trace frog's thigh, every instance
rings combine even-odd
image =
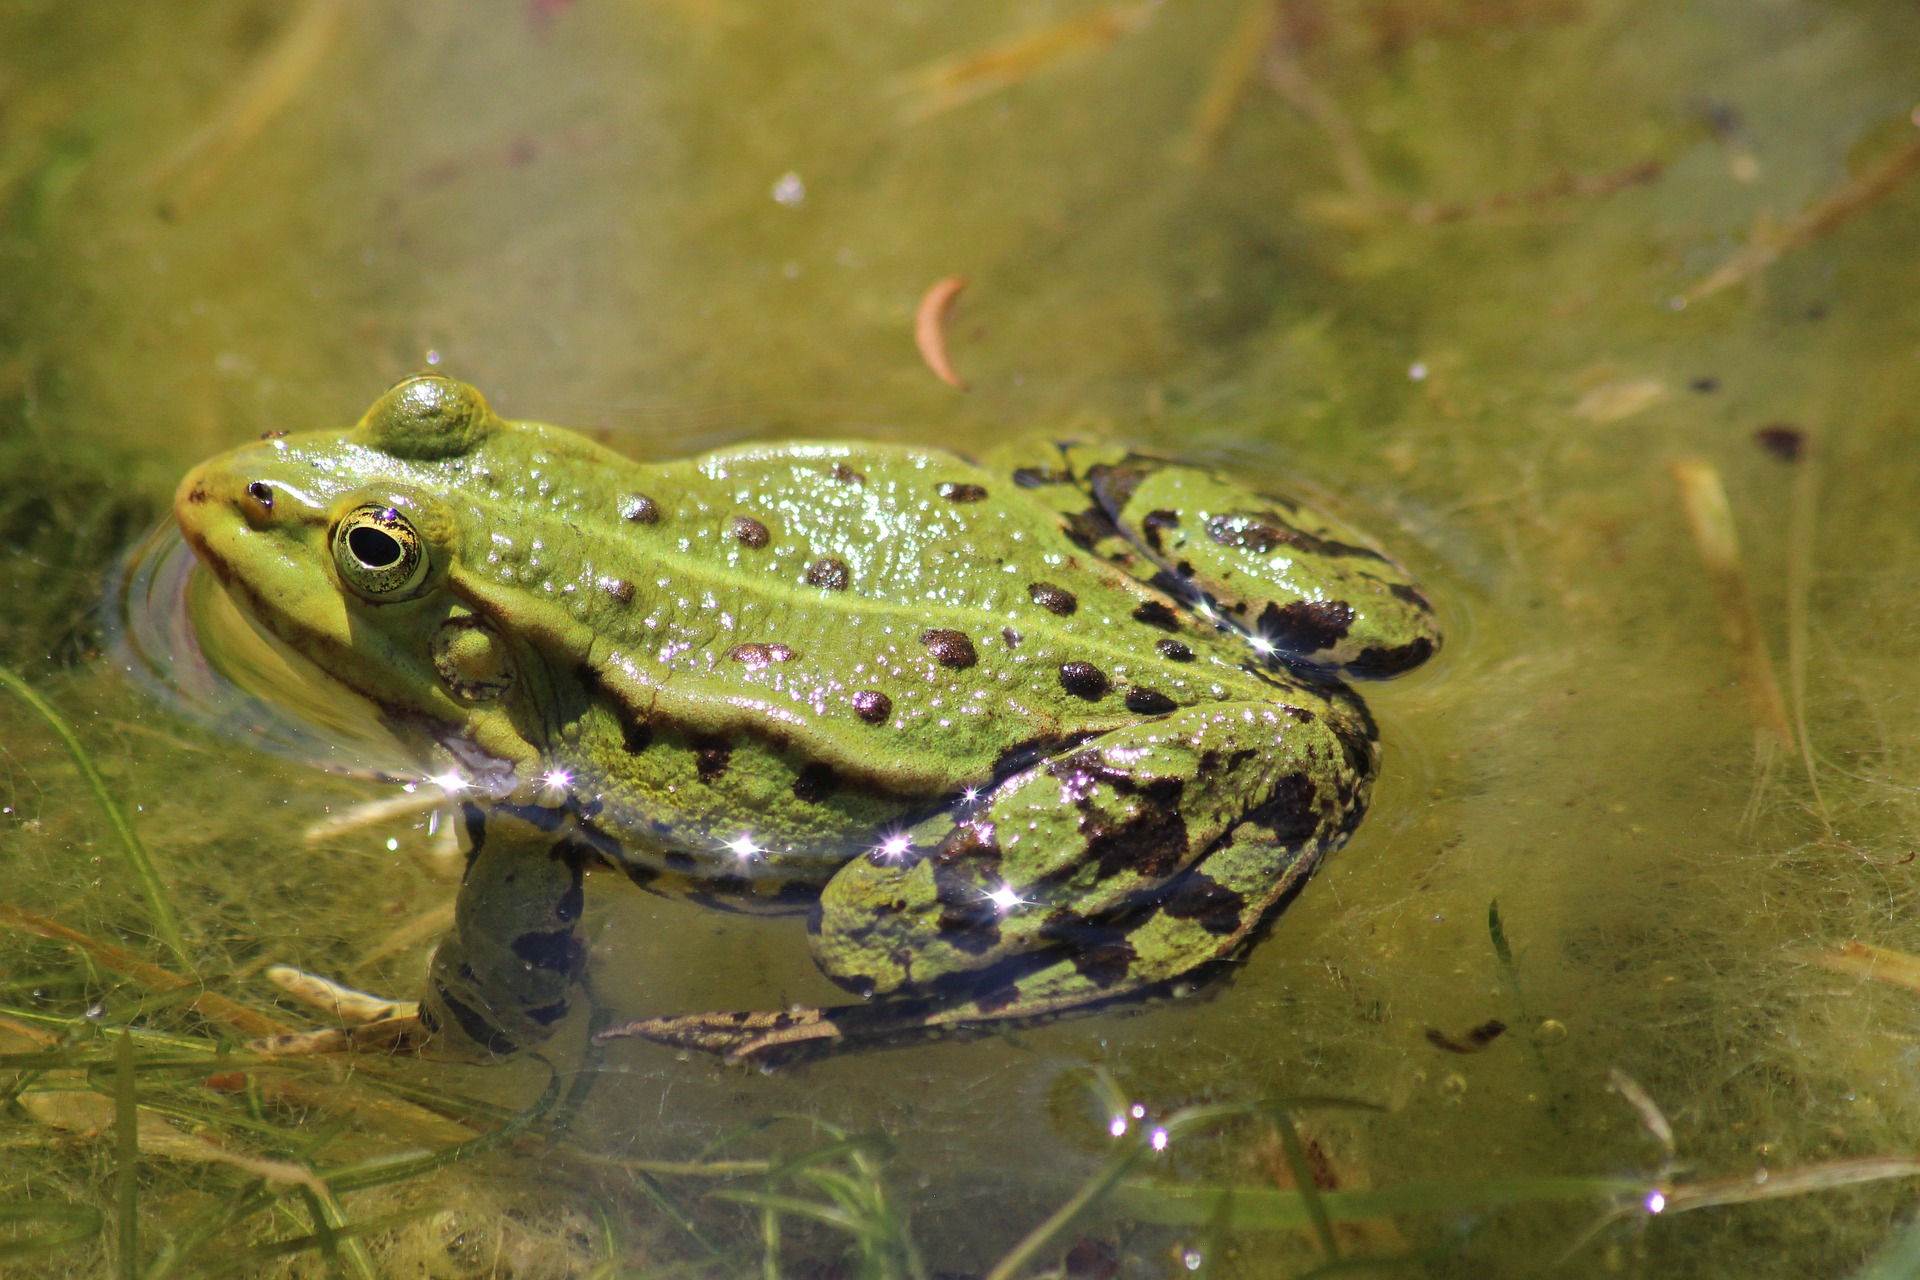
[[[1204,470],[1136,455],[1087,469],[1087,483],[1113,521],[1154,559],[1183,590],[1204,594],[1264,644],[1296,657],[1361,677],[1394,676],[1425,661],[1438,648],[1440,636],[1430,605],[1404,570],[1343,524],[1304,505],[1258,493]]]
[[[583,871],[593,851],[563,825],[570,820],[557,810],[485,810],[470,804],[462,812],[469,846],[467,868],[457,897],[455,925],[436,950],[420,1015],[433,1034],[436,1052],[506,1054],[543,1042],[566,1011],[584,963],[584,948],[574,935],[583,908]]]
[[[1363,724],[1331,714],[1325,704],[1229,703],[1196,708],[1114,731],[1010,778],[926,857],[891,859],[881,850],[849,863],[828,883],[814,924],[814,951],[824,971],[844,985],[867,992],[934,991],[989,970],[1005,974],[1052,950],[1085,974],[1094,986],[1152,981],[1209,959],[1228,945],[1199,918],[1218,923],[1226,912],[1196,913],[1218,868],[1254,920],[1296,873],[1349,835],[1364,811],[1375,751]],[[1135,980],[1132,965],[1147,956],[1157,977]]]
[[[1042,1016],[1128,996],[1167,984],[1238,950],[1272,909],[1304,884],[1325,851],[1325,845],[1282,843],[1258,828],[1245,825],[1176,880],[1152,906],[1118,927],[1087,926],[1081,946],[1067,948],[1062,957],[1010,974],[961,999],[942,1004],[922,1019],[924,1026],[940,1026],[996,1019]]]

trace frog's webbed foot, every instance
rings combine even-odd
[[[639,1038],[674,1047],[722,1055],[729,1063],[780,1057],[813,1049],[828,1049],[848,1038],[835,1015],[845,1011],[814,1008],[799,1008],[782,1012],[718,1012],[642,1019],[600,1032],[595,1038],[599,1042],[622,1038]]]
[[[267,978],[291,997],[326,1014],[345,1025],[260,1038],[248,1044],[254,1051],[271,1056],[306,1056],[346,1052],[371,1052],[397,1055],[419,1053],[432,1037],[420,1017],[418,1002],[389,1000],[289,966],[273,966],[266,971]]]

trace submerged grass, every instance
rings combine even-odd
[[[6,667],[0,667],[0,684],[24,701],[60,739],[77,766],[114,832],[128,868],[146,905],[157,937],[171,950],[181,963],[191,969],[193,964],[181,923],[155,862],[140,840],[138,834],[112,796],[92,757],[59,712],[22,678]]]

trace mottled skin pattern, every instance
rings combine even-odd
[[[977,465],[939,450],[865,443],[759,444],[647,467],[555,427],[501,421],[471,387],[431,375],[402,382],[350,430],[279,436],[204,463],[181,483],[175,510],[194,551],[261,625],[377,709],[435,770],[450,757],[464,780],[468,869],[414,1037],[448,1053],[509,1052],[540,1041],[565,1012],[585,958],[576,937],[584,866],[610,863],[645,887],[735,908],[811,907],[811,938],[822,970],[869,1002],[838,1009],[651,1019],[617,1031],[742,1056],[865,1035],[1053,1013],[1160,989],[1233,951],[1361,820],[1378,754],[1371,720],[1339,675],[1392,676],[1428,658],[1439,642],[1428,605],[1397,567],[1328,519],[1197,470],[1104,447],[1033,445]]]

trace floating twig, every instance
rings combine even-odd
[[[1700,459],[1682,459],[1669,467],[1679,488],[1692,536],[1713,584],[1726,637],[1739,662],[1739,680],[1746,695],[1756,734],[1756,752],[1764,762],[1774,746],[1795,752],[1796,743],[1746,579],[1733,521],[1720,475],[1713,465]]]
[[[967,282],[965,276],[955,275],[938,281],[927,290],[917,307],[915,321],[915,341],[922,358],[935,375],[950,386],[963,391],[967,389],[967,385],[954,370],[947,355],[945,341],[945,319]]]
[[[1818,781],[1816,758],[1812,748],[1806,710],[1806,679],[1809,645],[1808,605],[1813,573],[1812,563],[1819,488],[1819,452],[1816,438],[1808,431],[1798,430],[1788,461],[1796,463],[1788,519],[1786,589],[1788,690],[1792,716],[1802,761],[1817,814],[1830,834],[1835,829]],[[1779,433],[1795,429],[1777,424],[1761,430]]]
[[[1380,207],[1378,187],[1357,130],[1333,97],[1305,74],[1289,41],[1274,39],[1268,42],[1264,73],[1269,84],[1287,101],[1319,127],[1332,148],[1335,164],[1351,199],[1363,209],[1371,211]]]
[[[1237,26],[1217,57],[1205,91],[1196,108],[1185,145],[1181,149],[1186,159],[1203,162],[1211,158],[1218,150],[1245,97],[1247,88],[1261,69],[1262,59],[1274,37],[1278,14],[1276,0],[1246,0]]]
[[[1807,962],[1832,971],[1897,986],[1912,991],[1920,992],[1920,957],[1854,940],[1849,940],[1834,948],[1801,957]]]
[[[892,85],[892,91],[906,100],[901,116],[909,123],[922,121],[1016,85],[1075,55],[1091,52],[1145,28],[1156,14],[1158,3],[1113,4],[969,54],[943,59],[902,76]]]
[[[307,84],[336,39],[351,0],[307,0],[236,84],[211,118],[154,166],[145,180],[153,188],[173,187],[161,200],[161,214],[171,217],[189,212],[232,162]]]
[[[200,982],[147,962],[122,949],[96,939],[57,922],[5,904],[0,904],[0,924],[20,929],[46,939],[65,943],[83,950],[102,967],[120,973],[153,991],[165,993],[197,988]],[[188,1003],[200,1015],[251,1037],[278,1034],[288,1030],[283,1024],[216,993],[200,989]]]
[[[1748,246],[1741,250],[1679,297],[1679,306],[1697,302],[1767,269],[1784,254],[1801,248],[1833,232],[1859,212],[1889,195],[1920,167],[1920,136],[1915,137],[1880,163],[1844,183],[1777,229],[1757,228]],[[1920,108],[1916,108],[1916,124],[1920,124]]]

